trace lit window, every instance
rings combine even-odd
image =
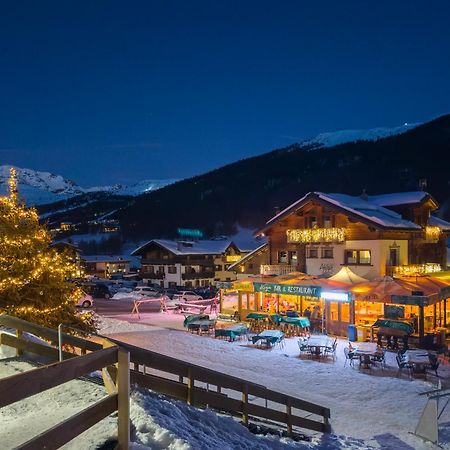
[[[360,251],[359,252],[359,264],[370,264],[371,262],[371,255],[369,250],[362,250]]]
[[[324,216],[323,219],[323,227],[326,228],[331,228],[332,226],[332,221],[331,216]]]
[[[345,260],[346,264],[351,265],[367,265],[371,264],[371,254],[370,250],[347,250],[345,253]]]
[[[283,264],[288,262],[288,255],[287,251],[279,251],[278,254],[278,263]]]
[[[289,261],[290,265],[296,265],[298,260],[297,252],[295,251],[290,251],[289,254]]]

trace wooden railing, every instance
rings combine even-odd
[[[286,426],[288,433],[293,433],[294,427],[321,432],[330,432],[330,409],[277,391],[269,389],[262,385],[245,380],[138,347],[111,338],[97,337],[98,343],[63,333],[63,342],[70,344],[77,353],[86,356],[78,356],[69,352],[64,352],[64,358],[68,360],[45,367],[59,367],[59,363],[68,368],[72,379],[96,369],[103,368],[103,378],[110,396],[116,391],[120,400],[120,385],[125,390],[124,383],[126,370],[131,382],[159,393],[184,401],[193,406],[207,407],[241,417],[246,426],[250,421],[268,420]],[[54,359],[58,359],[58,349],[25,340],[19,334],[26,331],[50,341],[57,342],[57,331],[7,316],[0,316],[0,324],[17,330],[18,337],[0,333],[0,342],[18,349],[43,355]],[[117,403],[111,399],[99,402],[99,406],[94,405],[83,412],[82,419],[74,418],[75,422],[96,423],[86,421],[87,417],[99,417]],[[95,367],[84,372],[83,358],[88,358]],[[60,381],[60,371],[51,388],[68,380]],[[33,372],[41,378],[40,372],[31,371],[14,377],[20,377]],[[131,363],[132,371],[126,363],[124,354]],[[69,427],[77,432],[78,428],[72,423]],[[4,388],[2,383],[5,379],[0,381],[0,393]],[[73,367],[67,365],[74,360]],[[74,371],[79,365],[82,369]],[[100,355],[98,361],[94,355]],[[29,395],[25,392],[21,398]],[[119,401],[119,419],[121,414]]]
[[[67,352],[63,353],[65,360],[33,369],[25,372],[0,379],[0,408],[14,403],[90,373],[111,366],[115,367],[116,380],[114,384],[105,382],[108,391],[108,395],[82,411],[23,443],[17,448],[29,450],[38,448],[57,449],[114,412],[118,410],[118,450],[128,450],[130,437],[129,408],[129,353],[124,349],[104,340],[105,348],[100,344],[63,333],[63,340],[82,355]],[[12,317],[0,315],[0,325],[15,329],[16,336],[0,332],[0,344],[7,345],[15,348],[18,352],[27,351],[54,359],[58,359],[58,349],[45,345],[27,340],[22,337],[22,332],[28,332],[47,340],[53,341],[57,340],[57,331],[53,330]]]
[[[261,385],[164,355],[112,339],[116,344],[126,349],[129,353],[133,369],[130,374],[131,382],[159,393],[176,398],[194,406],[207,406],[216,410],[241,416],[243,421],[247,425],[250,419],[265,419],[286,425],[288,433],[293,433],[293,427],[297,427],[320,432],[330,432],[330,412],[328,408],[282,393],[267,388]]]

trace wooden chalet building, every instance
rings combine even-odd
[[[155,283],[165,288],[173,288],[177,286],[196,287],[213,285],[218,281],[232,281],[236,279],[234,273],[228,271],[228,266],[241,258],[242,254],[240,250],[232,241],[223,239],[213,240],[200,240],[196,241],[182,240],[175,241],[173,240],[153,239],[134,251],[131,255],[141,257],[142,277],[150,283]]]
[[[273,217],[256,233],[266,235],[269,240],[269,264],[266,270],[272,273],[300,271],[310,275],[319,275],[332,276],[344,266],[350,267],[353,272],[369,280],[394,273],[408,273],[408,267],[428,264],[428,271],[437,270],[446,266],[447,238],[450,231],[450,224],[431,215],[438,206],[435,200],[424,191],[355,197],[343,194],[326,194],[319,192],[309,193]]]
[[[347,335],[350,324],[370,328],[379,318],[386,317],[415,322],[415,332],[423,339],[426,333],[446,326],[450,319],[447,315],[446,301],[450,294],[449,282],[434,277],[440,276],[447,263],[447,240],[450,233],[450,224],[432,215],[439,205],[428,193],[421,191],[369,196],[365,194],[358,197],[341,194],[309,193],[274,216],[254,234],[268,238],[265,263],[260,264],[259,276],[249,271],[247,277],[221,290],[221,306],[225,313],[238,314],[243,319],[251,312],[272,314],[294,309],[302,315],[306,309],[313,312],[316,328],[337,335]],[[262,256],[258,252],[243,259],[241,266],[237,263],[233,268],[243,267],[246,272],[253,256]]]

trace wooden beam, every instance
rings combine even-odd
[[[118,353],[117,387],[118,393],[118,450],[128,450],[130,443],[130,368],[129,370],[130,362],[130,357],[129,352],[123,349],[119,348]]]
[[[114,364],[117,360],[117,348],[113,347],[91,353],[84,356],[78,356],[65,361],[55,363],[15,375],[0,379],[0,391],[2,394],[0,397],[0,408],[20,400],[39,393],[109,365]]]
[[[27,332],[54,342],[58,342],[58,331],[52,329],[28,322],[24,320],[6,315],[0,315],[0,325],[18,330]],[[93,351],[101,349],[101,345],[91,341],[64,333],[63,332],[64,342],[67,344],[80,348],[84,348],[87,350]]]
[[[55,361],[58,361],[59,355],[58,349],[31,341],[22,338],[20,339],[12,335],[5,333],[0,333],[0,343],[20,350],[21,353],[26,352],[37,354],[43,356],[48,357]],[[78,356],[68,352],[63,352],[64,359],[68,359]]]
[[[108,396],[46,431],[42,433],[21,445],[15,448],[22,450],[31,450],[42,449],[51,450],[59,448],[114,412],[117,408],[118,401],[117,394]]]

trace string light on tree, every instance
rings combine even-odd
[[[59,252],[51,246],[51,238],[47,228],[39,223],[39,217],[35,208],[28,208],[19,200],[16,171],[12,167],[8,184],[9,190],[8,196],[0,198],[0,312],[12,315],[47,326],[54,327],[61,323],[93,332],[95,323],[90,315],[79,315],[76,309],[76,303],[83,293],[77,285],[68,281],[78,270],[69,253]]]

